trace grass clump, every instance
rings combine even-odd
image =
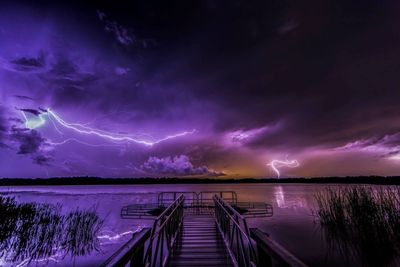
[[[73,257],[86,255],[95,250],[99,250],[99,242],[97,236],[103,224],[103,220],[100,219],[94,210],[88,210],[84,211],[78,210],[65,214],[61,214],[61,206],[57,205],[30,203],[19,203],[12,197],[8,197],[0,196],[0,257],[12,262],[32,261],[50,257],[57,253],[61,252],[65,255],[69,255]]]
[[[381,266],[388,265],[398,256],[400,249],[400,187],[384,187],[376,188],[364,186],[350,186],[342,188],[328,188],[324,191],[315,195],[318,207],[316,213],[323,228],[327,234],[328,240],[337,242],[335,247],[348,255],[349,252],[361,258],[364,264],[373,266],[377,264]]]

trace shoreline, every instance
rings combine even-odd
[[[40,186],[47,185],[51,186],[76,185],[136,185],[159,184],[360,184],[383,185],[400,185],[400,176],[380,177],[382,176],[361,176],[359,177],[325,177],[303,178],[258,178],[226,179],[204,178],[177,178],[173,177],[157,178],[111,178],[89,177],[65,177],[43,178],[0,178],[0,186]]]

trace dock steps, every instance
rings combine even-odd
[[[216,225],[213,215],[187,215],[184,217],[182,229],[176,242],[175,247],[169,262],[169,266],[173,266],[182,267],[187,266],[194,267],[199,266],[203,267],[208,266],[217,267],[231,267],[233,265],[220,233]]]

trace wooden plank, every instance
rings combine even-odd
[[[224,243],[216,226],[213,215],[191,215],[185,217],[181,233],[177,240],[175,249],[168,266],[173,266],[182,267],[187,266],[193,267],[197,266],[205,267],[211,266],[213,267],[232,266],[231,260],[228,254]]]

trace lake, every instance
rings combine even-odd
[[[63,205],[63,211],[68,211],[76,209],[85,209],[95,207],[100,217],[106,221],[99,237],[101,242],[101,250],[85,257],[79,257],[73,260],[76,266],[96,266],[105,260],[120,246],[129,239],[132,233],[139,228],[151,225],[151,220],[120,219],[120,211],[123,206],[130,204],[156,202],[157,193],[164,191],[225,191],[232,190],[237,192],[238,201],[246,201],[265,202],[273,205],[274,213],[272,217],[264,218],[248,219],[249,227],[257,227],[269,234],[272,238],[310,266],[362,266],[361,261],[357,257],[341,253],[324,233],[312,211],[316,208],[315,193],[324,191],[327,186],[335,187],[339,185],[291,184],[216,184],[208,185],[179,184],[175,185],[106,185],[84,186],[40,186],[0,187],[0,194],[14,196],[17,201],[59,204]],[[64,266],[71,266],[71,258],[57,255],[44,261],[30,263],[33,266],[51,265]],[[0,266],[7,266],[8,264],[0,261]],[[24,262],[19,266],[25,266]]]

